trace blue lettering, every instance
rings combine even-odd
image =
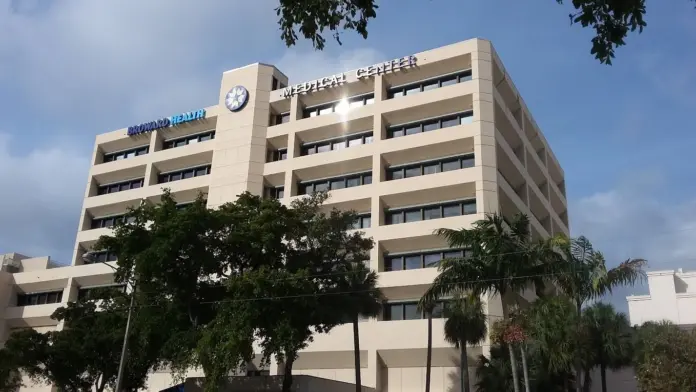
[[[196,119],[200,119],[204,118],[206,113],[205,109],[201,109],[196,112]]]

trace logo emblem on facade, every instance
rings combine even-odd
[[[236,86],[227,93],[225,100],[225,105],[229,110],[234,112],[238,111],[244,107],[248,100],[249,94],[246,88],[242,86]]]

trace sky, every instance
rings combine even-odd
[[[612,265],[634,256],[648,259],[651,270],[675,269],[696,270],[696,166],[693,162],[696,139],[691,113],[696,105],[696,11],[691,1],[649,2],[646,31],[629,36],[626,47],[619,48],[613,67],[600,64],[590,53],[592,31],[569,23],[570,6],[551,0],[534,2],[438,0],[383,1],[365,39],[352,32],[341,33],[342,46],[329,38],[324,52],[314,51],[306,41],[288,50],[280,38],[275,10],[279,0],[147,0],[0,0],[0,192],[0,253],[15,252],[35,256],[49,255],[60,263],[70,261],[94,142],[97,134],[216,103],[223,71],[257,62],[274,64],[295,83],[477,37],[490,39],[565,171],[572,236],[586,235]],[[645,293],[645,287],[617,289],[611,301],[625,309],[624,295]]]

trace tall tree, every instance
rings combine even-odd
[[[115,276],[116,281],[123,283],[129,282],[138,287],[138,292],[147,293],[142,309],[143,317],[147,316],[152,320],[168,320],[166,335],[154,322],[148,324],[168,337],[160,352],[161,358],[174,372],[183,373],[191,366],[196,364],[195,350],[203,327],[214,318],[214,308],[211,303],[223,299],[219,281],[224,277],[226,266],[220,257],[223,240],[227,232],[219,213],[207,210],[205,198],[201,195],[192,203],[182,208],[166,189],[159,204],[143,204],[127,212],[126,218],[116,224],[112,235],[100,237],[94,249],[109,249],[118,256],[118,269]]]
[[[338,273],[342,276],[338,283],[338,291],[346,293],[345,295],[339,295],[340,303],[338,308],[352,324],[353,328],[354,354],[356,388],[356,392],[360,392],[362,388],[359,331],[359,325],[360,317],[376,317],[380,314],[384,298],[382,292],[377,286],[377,274],[371,270],[363,263],[347,263],[344,265],[340,266]]]
[[[427,329],[426,358],[425,392],[430,392],[432,365],[432,332],[433,328],[432,326],[433,312],[437,302],[433,299],[429,299],[428,301],[421,300],[418,305],[418,310],[424,314],[427,320]]]
[[[259,252],[257,246],[252,247],[257,252],[235,251],[251,257],[244,269],[228,276],[225,281],[226,295],[231,299],[218,304],[216,322],[209,325],[207,333],[217,333],[217,339],[204,340],[199,348],[204,352],[217,352],[218,348],[228,346],[244,353],[248,348],[246,344],[238,345],[243,339],[235,332],[229,333],[229,324],[246,326],[253,331],[262,352],[263,361],[267,363],[274,357],[283,365],[283,391],[289,391],[292,385],[292,369],[299,352],[311,342],[314,334],[328,332],[335,326],[345,321],[345,312],[339,308],[346,300],[344,289],[346,267],[351,264],[362,264],[369,259],[369,252],[373,245],[372,239],[365,239],[362,232],[348,232],[356,218],[356,213],[333,210],[327,213],[322,205],[328,196],[323,193],[319,193],[297,200],[289,208],[283,207],[268,216],[270,223],[280,220],[284,222],[278,236],[271,235],[259,236],[269,251]],[[211,374],[224,375],[235,365],[234,361],[209,361],[215,368]]]
[[[65,329],[42,334],[30,328],[13,333],[6,343],[4,350],[19,360],[14,363],[34,381],[52,384],[67,392],[83,392],[88,390],[99,392],[114,388],[119,365],[126,321],[125,307],[128,302],[125,296],[111,298],[102,298],[98,305],[93,301],[85,301],[70,303],[66,307],[58,308],[51,318],[65,323]],[[129,364],[124,375],[124,389],[131,390],[143,388],[149,371],[157,368],[160,339],[157,334],[145,334],[137,314],[131,324],[140,337],[127,353],[129,360]]]
[[[315,49],[323,49],[327,40],[323,36],[325,30],[330,31],[334,39],[340,44],[341,30],[353,30],[366,39],[368,34],[367,28],[370,20],[376,18],[378,6],[376,0],[316,0],[309,6],[307,2],[300,0],[280,0],[280,5],[275,9],[280,19],[281,37],[289,47],[298,41],[298,34],[311,41]],[[571,3],[573,11],[569,16],[570,23],[594,29],[594,36],[591,41],[591,54],[602,63],[610,64],[615,55],[616,48],[625,45],[625,40],[632,31],[641,32],[647,25],[644,19],[646,12],[646,0],[609,0],[600,2],[588,0],[576,0]],[[563,0],[555,0],[559,4],[564,4]]]
[[[470,392],[469,368],[467,345],[475,345],[480,343],[486,338],[487,332],[487,318],[484,312],[483,304],[479,297],[474,295],[457,292],[451,300],[447,301],[445,308],[445,315],[447,319],[444,327],[445,339],[460,350],[460,376],[461,392]]]
[[[644,269],[648,262],[644,259],[638,258],[625,260],[616,267],[608,269],[603,254],[595,249],[586,237],[570,238],[560,235],[553,239],[554,244],[559,253],[559,262],[555,264],[555,280],[561,291],[574,302],[576,315],[580,316],[584,305],[589,301],[600,298],[606,294],[611,293],[614,288],[625,285],[631,285],[645,277]],[[582,378],[582,364],[579,357],[576,360],[576,391],[580,392],[582,388],[581,382]],[[577,336],[581,336],[580,324],[577,324]]]
[[[6,349],[0,349],[0,392],[16,392],[22,385],[22,377],[20,371],[19,364],[17,356]]]
[[[469,291],[478,296],[488,293],[498,294],[501,299],[504,319],[509,318],[510,306],[516,303],[519,293],[533,285],[537,291],[543,291],[551,266],[551,242],[547,241],[532,242],[530,238],[529,220],[524,214],[518,214],[508,221],[500,214],[491,214],[474,223],[472,229],[438,229],[436,234],[445,238],[451,248],[467,248],[468,252],[465,258],[443,260],[439,266],[440,273],[421,299],[422,303],[434,301],[457,291]],[[519,389],[519,377],[512,348],[510,347],[511,364],[515,387]]]
[[[614,370],[631,365],[632,345],[632,330],[628,319],[624,313],[617,313],[612,305],[603,303],[597,303],[583,310],[582,320],[589,342],[590,366],[598,366],[600,370],[602,392],[607,392],[606,372],[607,368]],[[585,390],[590,391],[590,383],[586,381]]]

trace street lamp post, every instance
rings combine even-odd
[[[120,392],[122,384],[124,371],[125,371],[125,360],[127,349],[128,339],[134,301],[135,295],[135,285],[131,284],[132,291],[128,310],[126,326],[124,334],[124,339],[119,364],[118,372],[116,382],[115,392]],[[85,262],[92,263],[96,260],[95,259],[92,252],[86,252],[82,257]],[[117,269],[106,262],[102,263],[115,270]]]

